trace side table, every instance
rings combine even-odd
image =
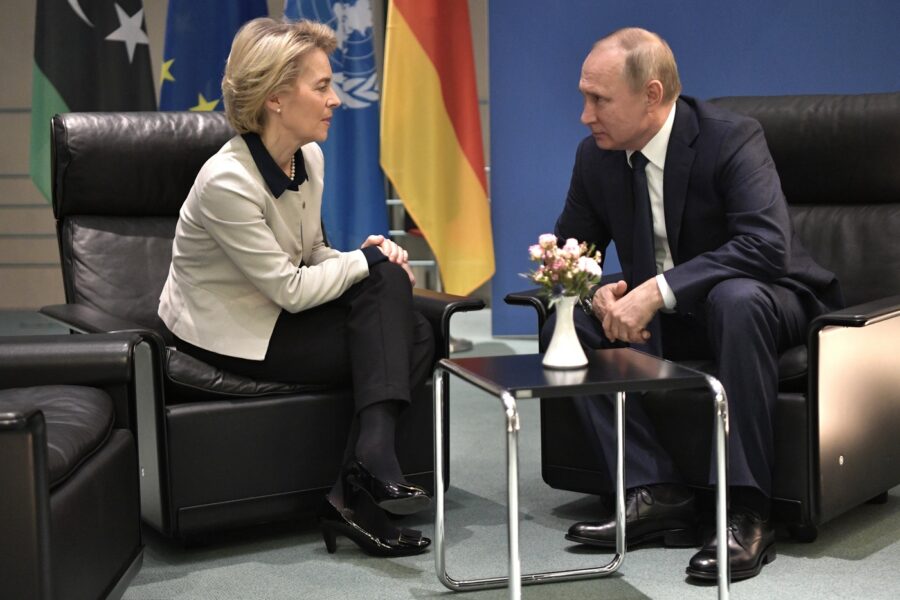
[[[509,597],[514,600],[521,599],[521,585],[608,576],[620,568],[625,556],[624,421],[625,394],[631,392],[708,387],[714,398],[715,443],[717,464],[716,517],[718,564],[726,566],[718,572],[718,598],[727,599],[729,592],[729,565],[726,540],[728,415],[725,392],[718,380],[704,373],[631,349],[597,350],[589,354],[589,365],[583,369],[566,371],[542,368],[542,354],[515,355],[441,360],[434,370],[435,514],[435,562],[438,579],[450,590],[461,591],[509,586]],[[518,537],[519,525],[518,492],[518,433],[520,426],[517,402],[522,399],[604,394],[614,394],[617,438],[616,475],[616,553],[607,565],[581,569],[521,574]],[[449,390],[448,374],[453,374],[498,398],[506,416],[505,424],[507,439],[508,576],[464,580],[453,579],[446,571],[444,524],[445,466],[443,430],[445,386]]]

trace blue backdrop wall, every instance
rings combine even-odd
[[[577,143],[588,131],[580,124],[581,98],[577,88],[581,64],[593,42],[607,33],[626,26],[640,26],[659,33],[670,44],[678,62],[685,94],[701,98],[729,95],[884,92],[900,90],[900,3],[896,0],[718,0],[648,0],[628,3],[593,0],[493,0],[489,1],[491,137],[491,192],[496,261],[496,274],[492,284],[493,328],[495,336],[536,333],[534,315],[526,309],[506,307],[501,299],[509,292],[529,287],[529,282],[518,275],[530,268],[526,249],[542,232],[551,231],[565,197]],[[611,251],[605,267],[609,273],[618,268],[618,260]]]

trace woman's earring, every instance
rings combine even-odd
[[[278,107],[276,112],[279,114],[281,114],[282,110],[280,107]]]

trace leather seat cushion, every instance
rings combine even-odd
[[[804,392],[807,386],[808,370],[808,348],[804,345],[791,348],[780,355],[778,364],[779,384],[779,391],[784,392]]]
[[[43,414],[46,427],[49,485],[51,489],[63,482],[85,461],[104,444],[110,435],[114,424],[114,405],[107,393],[96,388],[64,385],[48,385],[0,390],[0,412],[26,413],[39,409]]]
[[[209,395],[209,399],[219,398],[223,396],[244,397],[252,397],[276,394],[287,394],[309,392],[317,392],[333,389],[333,386],[298,384],[264,381],[259,381],[225,371],[169,346],[166,355],[166,373],[169,379],[168,383],[191,393],[178,395],[193,401],[202,400],[204,395]]]
[[[797,346],[787,350],[780,355],[778,363],[779,391],[784,392],[800,392],[805,391],[807,383],[808,351],[806,346]],[[681,364],[715,376],[715,364],[710,360],[697,360],[695,361],[678,361]]]

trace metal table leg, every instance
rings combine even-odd
[[[447,372],[439,366],[434,370],[435,510],[435,562],[438,579],[451,590],[460,591],[495,588],[509,585],[511,600],[521,599],[521,585],[601,577],[609,575],[618,570],[624,560],[625,549],[624,462],[623,458],[624,440],[624,412],[625,392],[616,393],[617,456],[616,461],[616,553],[609,563],[599,567],[534,573],[522,575],[518,547],[518,444],[519,418],[515,398],[505,390],[484,390],[499,396],[506,415],[507,445],[508,519],[509,553],[509,576],[460,580],[452,578],[446,569],[444,516],[444,469],[443,410],[444,390],[447,383]]]
[[[728,498],[727,473],[728,469],[728,436],[729,432],[727,398],[724,388],[716,378],[708,376],[707,382],[713,394],[715,402],[715,438],[717,473],[716,497],[717,562],[719,566],[718,573],[718,599],[727,600],[729,596],[730,576],[730,562],[728,557],[727,538],[727,520]]]
[[[519,600],[521,596],[521,565],[519,553],[519,520],[518,497],[518,433],[520,429],[519,417],[515,398],[505,391],[500,398],[503,405],[506,418],[507,444],[507,491],[508,517],[508,565],[509,591],[511,600]]]

